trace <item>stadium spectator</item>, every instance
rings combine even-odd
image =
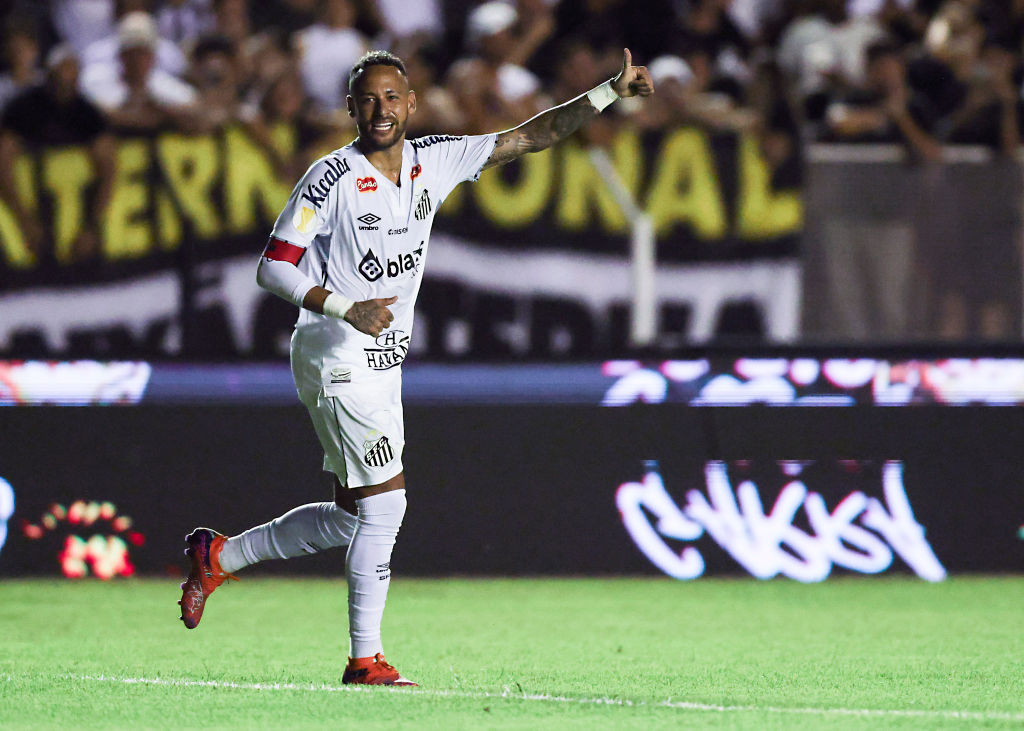
[[[159,33],[161,37],[171,40],[185,50],[200,37],[213,31],[215,20],[210,0],[165,0],[155,14]]]
[[[847,142],[904,143],[915,155],[927,159],[936,159],[941,152],[934,131],[937,120],[934,109],[925,96],[912,90],[908,85],[906,64],[899,48],[890,42],[884,41],[872,45],[867,51],[867,80],[865,84],[851,87],[849,91],[837,95],[826,108],[824,140]]]
[[[45,75],[39,65],[40,53],[37,30],[26,22],[17,22],[9,24],[3,35],[3,55],[7,68],[6,72],[0,75],[0,110],[2,110],[8,101],[22,90],[42,82]]]
[[[144,9],[146,4],[135,0],[118,2],[117,29],[107,36],[88,45],[81,55],[81,59],[84,77],[110,75],[121,63],[121,39],[123,33],[145,33],[154,36],[153,47],[156,65],[160,70],[177,77],[182,77],[187,69],[187,59],[181,48],[173,41],[159,35],[154,17]]]
[[[324,110],[331,111],[339,109],[343,106],[348,71],[359,57],[367,51],[367,39],[355,26],[357,10],[353,0],[322,0],[319,22],[299,32],[295,42],[299,54],[304,85],[311,98]]]
[[[110,201],[114,176],[114,142],[101,111],[78,91],[79,64],[72,45],[62,44],[51,50],[47,58],[46,82],[23,91],[12,99],[5,109],[0,124],[0,198],[16,216],[28,246],[38,255],[42,255],[47,233],[38,213],[24,206],[17,192],[14,179],[14,163],[19,154],[26,151],[37,151],[49,146],[82,145],[88,147],[94,169],[94,183],[91,205],[86,208],[87,222],[71,246],[70,258],[65,252],[53,252],[61,259],[81,260],[96,255],[99,243],[98,228]]]
[[[439,132],[456,133],[463,131],[466,127],[466,120],[452,94],[444,87],[437,84],[435,68],[421,49],[404,56],[410,87],[416,92],[417,104],[416,114],[409,118],[408,128],[410,137]]]
[[[519,15],[512,5],[496,0],[476,7],[467,18],[467,44],[472,54],[456,60],[449,71],[445,85],[466,118],[466,132],[475,133],[508,125],[519,119],[528,118],[542,109],[545,103],[540,80],[529,70],[508,60],[516,52],[517,42],[513,30]]]
[[[71,45],[80,57],[92,43],[107,37],[116,31],[116,0],[51,0],[51,8],[52,20],[59,37]]]
[[[253,31],[250,15],[250,5],[248,0],[213,0],[214,16],[214,25],[213,32],[228,37],[239,47],[252,35]]]
[[[433,46],[440,42],[445,30],[440,0],[418,0],[414,3],[410,3],[405,0],[371,0],[367,5],[367,10],[374,14],[382,29],[382,33],[374,39],[374,46],[379,47],[395,47],[404,49],[406,53],[416,52],[427,46]]]
[[[689,11],[684,18],[680,40],[683,47],[700,47],[708,56],[714,71],[717,75],[726,75],[742,82],[748,80],[750,75],[746,65],[746,60],[751,50],[751,45],[743,34],[737,27],[725,10],[725,3],[720,0],[692,0]]]
[[[241,84],[238,56],[234,43],[226,36],[210,35],[199,39],[192,53],[192,64],[189,76],[197,94],[197,110],[203,130],[216,130],[241,118],[242,112]]]
[[[197,94],[194,88],[156,66],[156,48],[159,41],[153,19],[144,13],[126,17],[119,26],[119,68],[108,66],[88,68],[82,75],[81,86],[85,95],[106,112],[115,128],[124,133],[150,132],[171,127],[193,132],[198,128]]]
[[[1015,73],[1018,69],[1018,59],[1012,48],[995,41],[989,41],[984,47],[968,81],[967,90],[963,104],[952,114],[947,141],[954,144],[977,144],[986,145],[1010,155],[1014,155],[1020,145],[1020,113],[1021,97],[1019,81],[1015,79]]]
[[[556,41],[566,34],[578,35],[587,39],[598,54],[602,66],[613,62],[622,47],[628,46],[638,58],[649,59],[670,51],[677,31],[679,17],[685,16],[687,3],[677,3],[673,0],[646,0],[642,2],[627,0],[559,0],[555,13],[556,25],[559,31]],[[682,5],[681,15],[676,12],[676,5]],[[550,72],[552,64],[546,64]]]

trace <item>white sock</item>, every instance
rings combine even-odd
[[[349,607],[350,657],[357,658],[373,656],[383,651],[380,634],[381,623],[391,576],[390,563],[392,551],[407,505],[405,490],[401,489],[383,493],[356,501],[359,513],[357,527],[348,551],[346,561],[346,574],[349,590]]]
[[[271,559],[282,559],[314,554],[327,549],[349,545],[355,530],[357,518],[330,501],[304,505],[296,508],[270,522],[257,526],[227,540],[219,556],[220,567],[228,574],[252,564]]]

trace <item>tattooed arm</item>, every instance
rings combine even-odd
[[[498,134],[493,152],[483,167],[487,168],[506,163],[528,153],[543,150],[568,137],[584,123],[601,113],[592,103],[587,93],[575,99],[547,110],[516,127]],[[619,74],[609,82],[618,99],[635,95],[648,96],[654,91],[652,78],[645,66],[633,66],[630,51],[624,48],[623,66]]]

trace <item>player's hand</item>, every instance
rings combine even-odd
[[[653,79],[645,66],[632,66],[632,58],[629,49],[625,47],[624,52],[622,68],[620,72],[611,82],[611,86],[620,98],[630,97],[638,95],[643,96],[648,96],[654,93]]]
[[[345,315],[344,319],[354,326],[357,330],[375,337],[379,336],[390,324],[395,317],[387,307],[397,301],[397,295],[387,298],[380,298],[354,303]]]

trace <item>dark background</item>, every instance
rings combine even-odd
[[[884,460],[902,460],[907,496],[940,562],[950,571],[1019,571],[1024,560],[1024,542],[1016,534],[1024,519],[1024,452],[1020,429],[1021,409],[988,407],[698,408],[668,404],[611,409],[594,406],[412,406],[406,408],[409,509],[394,556],[396,569],[406,575],[657,574],[622,526],[614,500],[618,485],[643,478],[644,460],[657,460],[668,492],[682,508],[687,490],[704,488],[703,469],[709,459],[727,461],[734,488],[742,478],[755,479],[766,513],[786,480],[776,460],[814,460],[801,477],[810,489],[822,494],[830,511],[853,489],[885,501],[878,472]],[[320,470],[322,456],[303,407],[282,406],[17,408],[0,411],[0,474],[15,488],[16,508],[0,558],[0,575],[57,574],[57,556],[71,527],[63,525],[37,541],[25,538],[22,523],[36,523],[52,502],[68,505],[78,499],[113,502],[147,540],[130,552],[139,573],[179,573],[185,569],[182,537],[197,524],[234,534],[304,503],[331,499],[331,478]],[[310,558],[262,564],[257,571],[341,574],[344,554],[337,551]],[[706,574],[743,573],[737,563],[706,535],[695,542],[707,565]],[[857,469],[846,469],[838,460],[857,460]],[[78,535],[104,532],[100,524]],[[897,555],[892,569],[907,570]]]

